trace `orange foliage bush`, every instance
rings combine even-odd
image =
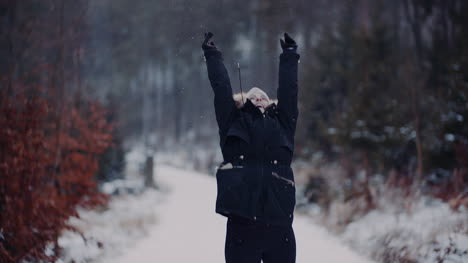
[[[67,219],[72,216],[78,216],[76,210],[77,206],[92,207],[106,202],[108,197],[99,192],[94,177],[98,170],[98,158],[111,144],[112,125],[105,120],[106,112],[98,102],[79,101],[79,109],[74,102],[64,103],[63,111],[58,112],[42,88],[36,87],[24,87],[16,90],[14,95],[8,94],[5,90],[0,91],[0,241],[0,262],[19,262],[23,260],[35,261],[42,260],[55,260],[59,249],[57,240],[62,230],[72,228],[67,225]],[[46,247],[52,245],[54,253],[45,253]]]

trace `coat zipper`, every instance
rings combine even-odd
[[[290,186],[294,186],[295,185],[294,181],[290,180],[286,178],[282,177],[275,172],[272,172],[272,175],[278,179],[285,181],[286,183],[292,185]]]
[[[260,166],[261,166],[260,181],[260,188],[259,199],[260,199],[263,192],[263,188],[264,172],[264,155],[265,145],[263,140],[262,146],[262,150]],[[262,132],[266,131],[265,130],[265,118],[266,114],[265,113],[261,114],[263,115],[262,124],[263,128]],[[254,217],[254,220],[256,220],[256,217]]]

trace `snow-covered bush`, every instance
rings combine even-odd
[[[405,178],[392,181],[382,175],[375,175],[366,179],[358,170],[351,178],[340,165],[330,165],[326,166],[304,167],[297,168],[299,176],[311,178],[316,182],[319,177],[321,184],[306,183],[303,199],[315,202],[308,205],[301,204],[300,208],[312,216],[319,222],[344,239],[350,246],[378,262],[468,262],[468,211],[464,201],[466,197],[463,194],[449,202],[430,195],[414,184],[410,184]],[[307,198],[310,193],[321,193],[313,199]]]
[[[94,210],[78,209],[79,218],[73,216],[68,223],[80,232],[68,231],[63,232],[57,241],[62,248],[60,259],[56,263],[64,263],[73,262],[77,263],[94,262],[110,262],[119,255],[126,249],[132,246],[135,242],[148,234],[148,230],[157,222],[156,209],[150,209],[157,206],[164,196],[160,192],[153,189],[149,189],[137,195],[133,194],[123,194],[113,197],[107,205],[99,210]]]
[[[388,206],[373,210],[358,220],[350,223],[345,229],[341,235],[354,248],[380,262],[467,262],[468,258],[468,212],[464,209],[459,212],[453,211],[448,204],[435,199],[421,197],[413,200],[411,208],[405,212],[396,212],[393,204],[388,202]]]

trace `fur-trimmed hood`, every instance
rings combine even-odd
[[[244,92],[240,93],[241,92],[233,94],[233,98],[235,102],[235,104],[238,109],[242,108],[247,101],[247,93]],[[270,102],[268,106],[272,105],[273,104],[277,105],[277,99],[270,99]],[[243,98],[243,102],[242,100]]]

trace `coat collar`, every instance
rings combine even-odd
[[[263,115],[260,109],[255,106],[248,98],[242,108],[243,111],[252,113],[253,114],[256,116],[260,116]],[[265,114],[266,114],[273,117],[277,112],[277,108],[275,103],[271,103],[271,104],[267,106],[265,110]]]

